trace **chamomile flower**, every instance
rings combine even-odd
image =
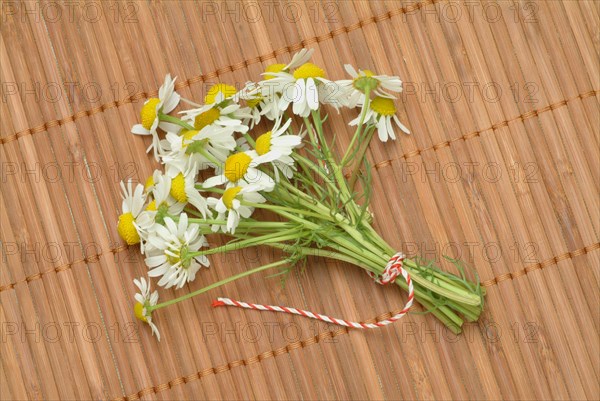
[[[200,171],[210,167],[215,168],[219,168],[228,156],[236,147],[236,140],[231,130],[225,128],[213,126],[209,126],[199,130],[183,130],[180,134],[168,133],[163,145],[164,150],[161,158],[166,167],[167,173],[173,169],[184,171],[190,166],[195,165]]]
[[[223,83],[216,83],[210,87],[205,96],[204,103],[208,105],[211,104],[218,104],[228,99],[230,99],[238,92],[234,86]]]
[[[245,86],[234,98],[235,101],[245,100],[249,110],[250,117],[243,122],[251,129],[258,124],[263,116],[272,121],[280,117],[285,110],[279,107],[281,100],[281,79],[277,80],[272,79],[280,77],[281,73],[288,76],[290,70],[296,68],[309,61],[315,49],[302,49],[294,55],[289,64],[278,63],[272,64],[267,66],[263,75],[265,79],[259,83],[252,82],[248,82]],[[290,104],[283,102],[286,108]]]
[[[172,131],[176,132],[180,129],[177,125],[160,120],[159,115],[170,113],[178,104],[180,100],[180,95],[174,90],[176,78],[172,79],[169,73],[167,74],[163,85],[159,88],[158,98],[151,98],[146,101],[143,106],[140,113],[141,117],[141,124],[137,124],[133,126],[131,132],[137,135],[152,135],[152,144],[148,147],[147,152],[154,148],[154,156],[158,161],[158,152],[160,147],[160,143],[157,131],[159,127],[165,131]]]
[[[287,131],[291,123],[291,119],[289,119],[281,126],[281,119],[276,121],[273,129],[257,137],[255,150],[256,154],[254,161],[259,165],[265,163],[272,163],[275,171],[275,180],[278,181],[280,169],[286,177],[291,178],[295,169],[294,165],[294,161],[291,155],[294,149],[301,145],[302,141],[302,137],[298,135],[284,135]]]
[[[376,75],[373,71],[366,69],[356,71],[352,65],[346,64],[344,67],[346,71],[352,78],[352,80],[344,80],[338,81],[340,85],[345,86],[349,84],[355,89],[364,93],[366,86],[370,86],[373,93],[377,96],[391,98],[396,98],[391,94],[385,91],[389,91],[398,93],[402,92],[402,82],[399,77],[395,76],[381,75]]]
[[[260,122],[263,115],[262,108],[272,102],[267,102],[267,99],[260,93],[261,89],[257,83],[253,82],[247,82],[245,86],[234,96],[233,100],[237,103],[244,101],[247,106],[249,116],[242,122],[251,129]]]
[[[264,203],[266,200],[259,192],[261,188],[256,185],[238,185],[227,188],[220,199],[212,198],[208,199],[209,205],[217,211],[217,220],[224,220],[226,217],[226,225],[213,225],[211,229],[215,232],[220,229],[224,232],[234,234],[241,218],[249,218],[254,211],[253,207],[242,204],[242,200],[251,203]]]
[[[182,112],[184,120],[194,127],[194,129],[199,131],[206,127],[213,125],[229,129],[232,132],[237,132],[244,133],[248,131],[248,126],[243,124],[244,120],[251,117],[248,108],[243,108],[231,100],[237,92],[234,86],[220,83],[210,88],[205,98],[206,104],[195,109],[187,110]]]
[[[265,173],[257,169],[257,164],[253,159],[257,152],[252,151],[242,151],[231,155],[227,158],[224,164],[222,173],[206,180],[203,185],[206,188],[214,187],[229,183],[234,185],[245,184],[257,184],[262,190],[271,191],[274,187],[274,182],[272,178]]]
[[[250,117],[244,122],[251,129],[260,122],[263,116],[272,121],[280,117],[285,110],[279,109],[279,104],[282,92],[278,92],[279,84],[272,83],[268,79],[259,83],[251,82],[247,83],[245,88],[236,95],[236,101],[244,100],[249,111]]]
[[[153,180],[148,179],[147,184],[150,184],[147,198],[152,199],[136,219],[136,226],[138,227],[144,241],[141,242],[141,252],[145,254],[151,245],[147,240],[148,236],[155,231],[156,227],[164,223],[164,218],[168,215],[178,215],[183,211],[185,204],[179,202],[170,195],[172,183],[171,178],[157,170],[151,177]]]
[[[396,115],[396,108],[393,99],[378,96],[370,101],[369,106],[365,116],[364,124],[371,124],[376,126],[379,138],[382,142],[386,142],[390,138],[395,140],[396,138],[392,123],[392,119],[400,129],[400,130],[409,135],[410,131],[400,121]],[[360,115],[349,123],[350,126],[358,125],[360,121]]]
[[[239,98],[245,100],[248,110],[249,117],[248,117],[242,122],[246,125],[251,129],[256,125],[260,123],[262,117],[261,108],[261,104],[264,104],[264,98],[258,94],[252,95],[240,95]]]
[[[267,80],[275,77],[274,73],[284,72],[288,72],[292,69],[295,69],[308,62],[314,53],[314,49],[306,49],[304,48],[299,51],[293,55],[291,61],[287,64],[280,63],[272,64],[268,66],[263,74]]]
[[[130,180],[126,185],[122,182],[120,183],[123,194],[122,211],[123,213],[119,216],[117,228],[119,234],[124,241],[129,245],[140,243],[140,233],[137,220],[144,207],[146,201],[144,193],[144,187],[140,184],[136,185],[135,191],[132,190],[132,184]]]
[[[205,219],[208,215],[210,218],[210,212],[206,200],[195,187],[197,170],[196,166],[191,165],[184,171],[178,171],[171,179],[170,195],[178,202],[184,205],[188,203],[192,205],[201,213]]]
[[[159,342],[160,340],[160,334],[156,325],[152,321],[152,313],[149,307],[155,306],[158,302],[159,295],[157,291],[151,292],[150,281],[143,277],[139,279],[134,279],[134,283],[138,288],[140,292],[135,294],[135,300],[137,301],[134,307],[134,315],[141,321],[148,324],[152,330],[152,334],[156,336]]]
[[[183,287],[185,283],[193,281],[197,273],[202,266],[208,267],[210,263],[207,257],[203,255],[192,255],[202,247],[209,244],[200,232],[199,224],[188,224],[188,214],[182,213],[179,217],[179,222],[175,223],[170,217],[164,219],[165,226],[159,225],[153,233],[149,236],[148,241],[152,244],[152,249],[148,251],[145,262],[149,269],[148,276],[153,277],[161,277],[157,284],[166,288],[174,286],[178,289]]]
[[[309,116],[310,111],[318,109],[319,101],[323,102],[331,97],[331,81],[327,80],[323,69],[309,62],[315,49],[302,49],[295,54],[287,65],[280,63],[268,65],[263,75],[266,79],[259,83],[261,97],[268,100],[265,104],[271,104],[270,111],[276,119],[293,103],[293,113],[303,117]],[[296,70],[291,72],[292,68]]]
[[[308,62],[301,65],[292,73],[283,72],[272,73],[273,77],[272,82],[278,84],[279,90],[282,94],[278,106],[280,110],[285,110],[292,104],[293,113],[302,117],[306,117],[310,114],[311,110],[317,110],[320,102],[324,104],[331,94],[333,82],[325,78],[325,71],[314,64]]]
[[[162,174],[163,173],[159,170],[154,170],[153,174],[149,176],[146,180],[144,185],[144,189],[146,194],[150,194],[159,178]]]

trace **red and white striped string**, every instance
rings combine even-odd
[[[310,318],[319,320],[338,325],[343,326],[361,329],[367,329],[380,327],[388,325],[402,318],[409,310],[413,304],[414,296],[414,290],[412,281],[407,271],[402,267],[405,256],[399,252],[394,255],[389,261],[380,277],[371,272],[366,272],[379,284],[384,285],[389,283],[393,283],[401,273],[406,282],[408,287],[408,298],[403,310],[387,319],[372,323],[354,322],[319,314],[309,311],[290,307],[247,303],[226,298],[219,298],[212,303],[212,307],[225,306],[230,306],[263,311],[272,311],[299,315]]]

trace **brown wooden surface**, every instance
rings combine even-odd
[[[527,399],[598,399],[599,392],[600,138],[600,5],[594,1],[407,2],[391,1],[324,1],[226,2],[158,1],[148,2],[78,1],[2,2],[0,51],[2,88],[0,149],[1,167],[0,211],[2,254],[0,277],[0,399],[7,399]],[[201,99],[208,84],[221,81],[240,85],[277,60],[285,62],[302,46],[316,48],[315,62],[324,66],[332,79],[343,77],[343,62],[399,76],[406,82],[398,114],[413,133],[387,145],[374,141],[369,156],[374,166],[374,198],[372,207],[378,232],[399,250],[441,260],[442,253],[461,258],[474,265],[488,291],[486,310],[478,323],[466,325],[463,335],[455,337],[430,316],[413,314],[393,326],[368,332],[340,330],[296,317],[210,307],[210,300],[220,295],[256,302],[293,305],[347,318],[366,319],[402,307],[404,298],[398,289],[375,286],[359,268],[312,258],[305,272],[294,272],[283,289],[278,280],[256,275],[155,314],[163,339],[159,344],[133,316],[133,279],[146,271],[138,250],[125,247],[115,231],[120,208],[119,181],[127,177],[140,182],[157,166],[145,155],[146,141],[129,134],[144,99],[156,92],[166,72],[178,76],[178,91],[186,98]],[[212,265],[184,290],[161,290],[161,300],[171,298],[277,257],[265,250],[212,257]],[[332,116],[330,124],[342,146],[348,143],[350,112]]]

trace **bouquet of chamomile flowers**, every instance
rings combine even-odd
[[[130,245],[139,244],[148,268],[148,276],[133,280],[139,291],[136,295],[135,316],[150,326],[156,336],[161,338],[152,317],[158,310],[245,276],[270,269],[289,269],[311,256],[331,258],[359,266],[379,284],[395,283],[409,292],[405,309],[388,319],[374,323],[355,323],[289,307],[251,304],[220,297],[214,304],[292,313],[355,328],[381,327],[405,315],[414,299],[456,333],[460,333],[463,322],[477,320],[483,308],[483,289],[476,278],[469,281],[460,262],[453,259],[458,275],[448,273],[418,258],[409,259],[392,248],[373,228],[369,202],[372,194],[370,166],[365,156],[369,144],[375,134],[382,141],[394,140],[399,132],[410,133],[397,117],[394,94],[402,91],[400,78],[345,66],[349,79],[330,81],[322,68],[310,62],[312,50],[303,49],[293,56],[289,64],[270,64],[258,82],[248,82],[241,88],[218,82],[209,89],[202,105],[181,97],[175,90],[175,80],[167,75],[157,97],[146,100],[141,110],[141,122],[132,128],[132,134],[151,136],[149,150],[165,169],[156,171],[142,184],[121,183],[123,194],[123,211],[118,220],[118,233]],[[210,265],[209,255],[258,246],[277,248],[283,257],[174,299],[159,304],[157,291],[151,292],[150,279],[155,278],[159,287],[181,289]],[[348,123],[356,129],[345,152],[338,151],[332,134],[326,131],[327,112],[341,108],[357,109],[357,117]],[[212,234],[227,235],[231,240],[224,245],[210,248],[206,237]],[[188,105],[190,109],[171,114],[180,103]],[[257,209],[266,210],[257,218]]]

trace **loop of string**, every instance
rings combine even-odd
[[[298,315],[342,326],[362,329],[382,327],[393,323],[403,317],[408,312],[412,305],[414,300],[414,290],[412,281],[409,274],[403,267],[403,261],[405,257],[400,251],[391,257],[380,277],[371,272],[366,272],[379,284],[384,285],[394,282],[399,275],[402,275],[408,286],[408,299],[403,309],[399,312],[389,318],[374,323],[354,322],[328,316],[305,310],[282,306],[267,305],[248,303],[227,298],[219,298],[212,303],[212,307],[225,306],[230,306],[265,311],[272,311]]]

